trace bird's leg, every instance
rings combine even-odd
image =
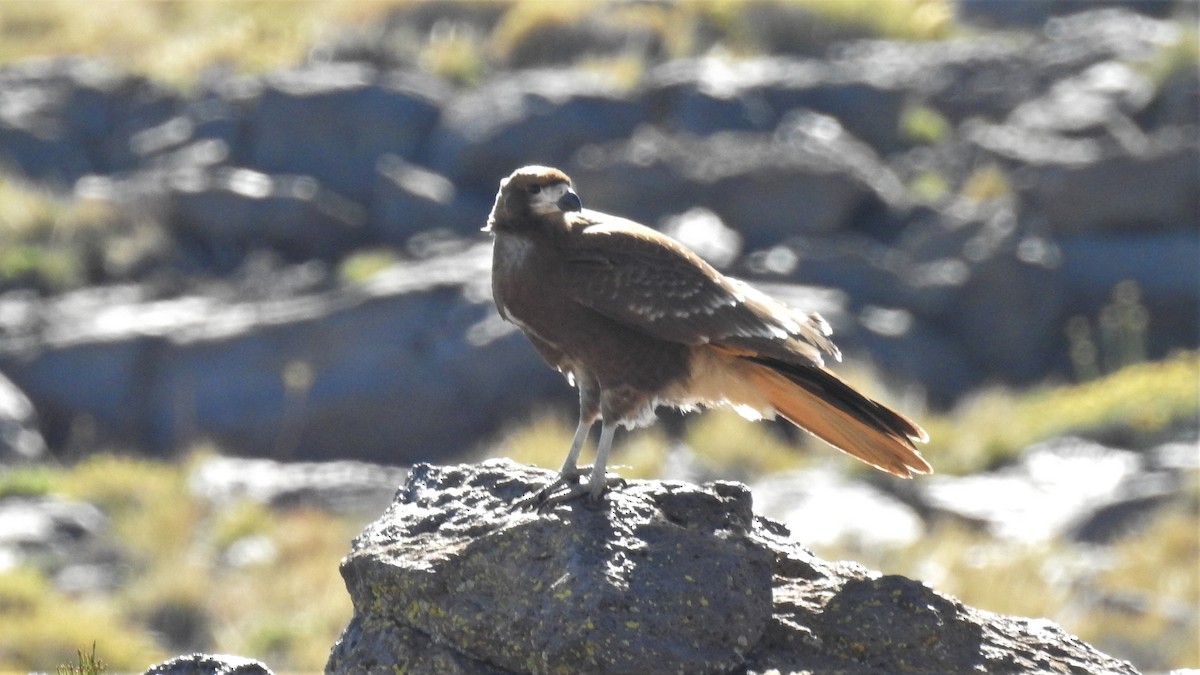
[[[602,424],[602,428],[595,459],[588,484],[589,499],[594,503],[600,501],[605,490],[611,486],[622,484],[623,480],[615,477],[611,482],[607,479],[606,472],[607,459],[610,452],[617,424],[606,419]]]
[[[581,370],[571,373],[580,393],[579,414],[579,421],[568,452],[557,478],[544,488],[533,495],[519,501],[517,505],[522,507],[533,506],[543,507],[564,501],[579,496],[585,492],[579,484],[579,477],[592,467],[581,467],[577,465],[578,458],[594,423],[600,417],[599,410],[600,388],[598,383]],[[564,493],[555,494],[564,488],[568,488]]]
[[[581,415],[568,453],[560,470],[559,482],[574,482],[582,475],[583,470],[578,467],[576,463],[581,450],[594,423]]]
[[[591,469],[591,474],[587,484],[568,483],[563,481],[562,476],[551,485],[537,495],[536,502],[539,510],[579,498],[587,494],[590,504],[599,504],[606,489],[624,484],[623,478],[615,477],[611,479],[607,478],[605,469],[617,424],[605,422],[602,427],[601,436],[597,450],[596,460]],[[567,489],[553,493],[565,485]]]
[[[577,485],[579,479],[583,472],[577,465],[578,457],[594,422],[590,421],[587,417],[581,416],[569,450],[558,477],[534,496],[533,503],[542,504],[546,503],[555,492],[564,487]]]

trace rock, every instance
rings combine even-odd
[[[1058,81],[1042,96],[1021,103],[1009,116],[1008,123],[1028,128],[1065,134],[1094,134],[1114,133],[1118,139],[1133,147],[1145,141],[1142,133],[1132,122],[1131,117],[1140,112],[1148,105],[1154,93],[1154,87],[1149,78],[1123,63],[1110,61],[1092,66],[1075,76]]]
[[[955,5],[957,17],[967,22],[994,27],[1038,27],[1052,19],[1104,7],[1119,7],[1152,16],[1167,17],[1179,3],[1175,0],[1060,0],[1054,2],[996,2],[992,0],[959,0]]]
[[[253,168],[269,173],[310,175],[318,180],[322,186],[362,204],[371,196],[377,161],[385,155],[395,155],[412,161],[421,155],[425,142],[439,118],[442,105],[449,95],[447,86],[433,77],[403,71],[385,75],[364,64],[341,63],[317,65],[272,73],[264,78],[262,94],[249,129]]]
[[[1138,131],[1130,149],[1111,141],[1069,137],[1019,127],[971,124],[965,133],[971,143],[1014,166],[1015,181],[1026,220],[1054,234],[1106,233],[1127,234],[1183,228],[1195,229],[1195,215],[1200,212],[1200,197],[1180,176],[1200,176],[1200,147],[1194,127],[1166,128],[1144,136]]]
[[[873,551],[904,548],[917,542],[925,532],[925,525],[916,510],[884,491],[861,480],[850,480],[838,472],[819,468],[776,473],[750,484],[750,489],[755,496],[757,513],[783,525],[799,540],[810,546],[844,546],[859,550]]]
[[[163,192],[155,197],[176,247],[179,264],[185,269],[196,269],[204,273],[228,274],[242,265],[251,253],[262,250],[274,251],[291,263],[311,260],[334,261],[364,241],[365,211],[358,205],[324,188],[310,176],[270,175],[243,168],[218,167],[212,170],[190,169],[168,172],[155,181]]]
[[[173,116],[179,105],[179,97],[145,78],[120,71],[107,61],[73,56],[56,58],[31,59],[0,68],[0,90],[5,91],[5,104],[0,107],[0,163],[28,177],[66,188],[87,173],[107,173],[134,168],[139,157],[132,149],[131,138],[144,129],[158,125]]]
[[[499,320],[489,298],[490,245],[481,244],[452,255],[401,264],[361,285],[257,299],[213,292],[157,301],[132,288],[85,291],[42,302],[31,300],[11,314],[28,316],[27,322],[12,322],[0,336],[0,368],[34,401],[49,445],[63,448],[81,419],[101,437],[157,454],[166,454],[204,436],[231,453],[296,460],[357,459],[395,465],[433,459],[469,447],[517,416],[527,414],[534,402],[560,401],[569,410],[573,395],[560,376],[542,363],[525,339]]]
[[[1016,464],[992,472],[967,476],[932,476],[918,485],[923,500],[938,512],[982,525],[997,536],[1019,541],[1038,542],[1066,539],[1095,543],[1108,542],[1134,529],[1142,517],[1183,493],[1185,480],[1183,472],[1168,470],[1145,471],[1142,458],[1135,452],[1111,448],[1082,439],[1067,437],[1036,444],[1024,450]]]
[[[351,630],[359,645],[378,639],[397,640],[393,627],[408,626],[483,663],[516,672],[598,671],[635,672],[725,672],[742,662],[742,653],[762,638],[770,615],[771,572],[768,552],[748,538],[752,518],[749,495],[742,486],[714,484],[706,490],[681,484],[661,487],[636,482],[612,500],[612,510],[588,510],[579,503],[548,516],[512,510],[511,503],[549,473],[528,470],[506,462],[488,462],[476,467],[415,466],[393,507],[357,538],[341,570],[357,607]],[[360,660],[364,653],[344,639],[335,647],[326,670],[352,673],[376,664]],[[408,560],[389,552],[411,538],[423,542]],[[378,666],[408,668],[411,664],[379,662]],[[484,556],[462,555],[472,550],[489,551]]]
[[[107,536],[108,519],[92,504],[66,500],[47,496],[15,495],[0,498],[0,570],[20,565],[33,565],[44,571],[59,590],[70,593],[109,592],[118,585],[128,566],[117,546]]]
[[[907,207],[901,184],[867,146],[846,133],[833,118],[800,112],[784,121],[774,135],[752,132],[723,132],[700,138],[685,134],[667,134],[645,127],[628,140],[580,149],[568,171],[576,182],[585,207],[609,212],[653,225],[682,206],[707,208],[718,215],[725,224],[741,232],[748,249],[766,248],[792,236],[877,226],[890,210]]]
[[[272,675],[272,671],[259,661],[244,657],[222,654],[195,654],[179,656],[151,666],[145,671],[144,675]]]
[[[327,662],[326,672],[499,673],[599,672],[909,672],[1026,671],[1135,673],[1133,666],[1102,654],[1047,620],[1000,616],[971,608],[906,577],[880,575],[853,563],[821,561],[790,538],[784,526],[754,515],[749,492],[740,484],[634,481],[609,493],[599,508],[578,500],[540,513],[512,507],[513,502],[540,489],[555,474],[500,459],[473,465],[415,467],[390,508],[357,538],[341,569],[354,604],[354,615]]]
[[[283,463],[264,459],[246,459],[230,457],[214,457],[205,460],[193,469],[188,479],[189,489],[214,503],[224,504],[249,499],[277,508],[305,507],[341,513],[373,513],[387,506],[396,490],[408,473],[408,469],[352,461]]]
[[[26,395],[14,384],[0,372],[0,465],[25,463],[41,459],[46,451],[46,444],[39,428],[36,411]]]
[[[370,202],[368,229],[371,241],[396,246],[407,244],[415,235],[437,229],[465,236],[475,236],[486,221],[492,203],[477,195],[462,191],[448,178],[392,154],[379,159],[374,189]]]
[[[881,68],[892,70],[889,65],[872,61],[827,60],[763,57],[732,60],[724,57],[709,56],[695,59],[678,59],[657,67],[648,74],[641,94],[655,114],[655,123],[670,131],[704,136],[719,131],[744,130],[771,131],[791,114],[806,110],[834,118],[850,133],[881,153],[893,152],[907,144],[899,135],[901,115],[907,94],[901,82],[878,73]]]
[[[630,98],[611,78],[563,70],[533,70],[499,76],[477,87],[459,93],[446,102],[438,125],[430,136],[422,164],[449,178],[462,189],[494,196],[499,180],[520,166],[535,163],[563,167],[577,148],[590,143],[601,143],[628,136],[645,118],[645,111],[639,102]]]

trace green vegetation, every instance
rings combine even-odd
[[[242,73],[256,73],[300,63],[313,46],[417,4],[418,0],[366,0],[350,3],[333,0],[240,3],[187,1],[132,0],[80,3],[69,0],[12,0],[0,4],[0,64],[30,57],[80,53],[108,57],[121,67],[163,81],[187,85],[212,64],[225,64]],[[615,29],[655,36],[664,57],[692,56],[710,46],[696,42],[696,33],[711,31],[730,53],[752,54],[762,48],[743,15],[748,0],[701,0],[664,5],[555,3],[538,0],[496,0],[477,9],[485,14],[499,9],[499,19],[490,34],[481,34],[465,22],[440,22],[430,34],[390,46],[425,69],[464,84],[477,83],[488,70],[539,47],[534,44],[557,35],[572,35],[572,28],[598,20]],[[955,31],[951,0],[778,0],[758,3],[761,12],[801,7],[830,25],[850,27],[858,34],[904,39],[935,39]],[[796,40],[806,39],[807,30],[802,25]]]
[[[39,493],[92,502],[108,517],[108,534],[124,553],[128,576],[113,593],[67,593],[56,590],[46,572],[29,566],[0,571],[0,672],[46,670],[73,660],[80,645],[95,644],[109,671],[139,672],[152,663],[199,646],[266,659],[279,671],[320,671],[331,646],[350,616],[349,599],[338,573],[338,563],[370,514],[357,519],[306,509],[274,510],[249,502],[214,505],[189,493],[186,478],[194,459],[174,464],[102,453],[69,468],[29,470]]]
[[[58,675],[99,675],[107,670],[105,662],[96,656],[96,644],[93,642],[90,653],[86,653],[81,650],[77,650],[77,663],[61,665],[57,668]]]
[[[922,420],[931,437],[926,455],[941,473],[965,473],[996,465],[1034,442],[1066,434],[1102,435],[1120,431],[1124,437],[1160,438],[1172,429],[1195,424],[1200,405],[1200,354],[1185,352],[1159,362],[1147,362],[1128,366],[1106,377],[1075,385],[1040,389],[1021,394],[999,389],[984,391],[965,401],[948,415]]]
[[[358,283],[366,281],[379,272],[398,262],[399,257],[393,250],[384,248],[373,248],[355,252],[349,255],[340,262],[338,268],[338,277],[344,283]]]
[[[791,0],[809,8],[828,19],[850,24],[867,26],[878,37],[909,40],[924,40],[946,38],[953,32],[953,3],[942,0],[894,0],[890,2],[880,2],[876,0]]]
[[[125,68],[162,80],[182,84],[191,82],[206,67],[224,62],[242,72],[258,72],[297,64],[329,28],[381,15],[397,2],[342,3],[335,0],[316,0],[294,3],[264,2],[239,3],[211,2],[159,2],[155,0],[80,3],[69,0],[17,0],[4,3],[0,10],[0,63],[29,57],[79,53],[108,57]]]

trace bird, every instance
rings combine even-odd
[[[537,494],[539,504],[558,503],[586,495],[597,504],[612,484],[605,473],[616,430],[651,424],[660,405],[684,410],[728,406],[750,420],[782,418],[840,450],[880,470],[905,478],[933,472],[914,444],[928,442],[928,434],[908,417],[862,394],[825,367],[824,357],[841,360],[828,324],[818,313],[797,311],[740,280],[722,274],[683,244],[653,229],[625,218],[584,208],[569,176],[557,168],[534,165],[520,167],[503,179],[483,231],[492,234],[492,293],[500,317],[518,326],[546,364],[560,371],[579,392],[579,420],[558,477]],[[602,427],[587,483],[577,459],[597,421]]]

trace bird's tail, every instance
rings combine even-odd
[[[837,448],[877,468],[901,477],[910,478],[914,474],[929,474],[933,469],[915,448],[915,443],[928,441],[927,433],[908,418],[861,394],[830,372],[819,367],[794,365],[759,356],[745,356],[751,364],[748,374],[755,387],[764,395],[779,415]]]

